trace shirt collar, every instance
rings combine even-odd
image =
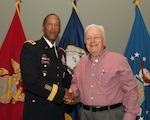
[[[55,41],[53,45],[44,35],[43,38],[44,38],[46,42],[49,46],[51,49],[54,45],[54,48],[56,46],[56,42]]]
[[[104,48],[96,57],[96,58],[100,58],[102,56],[108,51],[106,47],[104,47]],[[92,55],[90,53],[88,57],[90,60],[92,57]]]

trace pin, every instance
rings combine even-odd
[[[104,68],[102,68],[101,70],[101,74],[102,76],[105,72]]]

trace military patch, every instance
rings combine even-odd
[[[37,44],[36,43],[36,42],[32,40],[28,40],[24,42],[27,43],[27,42],[33,45]]]
[[[57,94],[58,89],[58,85],[54,84],[53,85],[51,92],[48,97],[47,99],[50,101],[54,101],[52,100],[54,99],[56,94]]]
[[[49,91],[51,91],[52,90],[52,86],[51,86],[47,84],[45,84],[44,88]]]

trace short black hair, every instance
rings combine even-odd
[[[61,23],[59,16],[54,13],[51,13],[49,14],[45,17],[43,21],[43,25],[44,25],[48,17],[52,15],[56,16],[59,20],[60,25]]]

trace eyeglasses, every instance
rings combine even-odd
[[[92,37],[87,37],[84,39],[89,40],[93,40],[91,39],[96,40],[97,40],[101,38],[102,37],[96,36]]]

